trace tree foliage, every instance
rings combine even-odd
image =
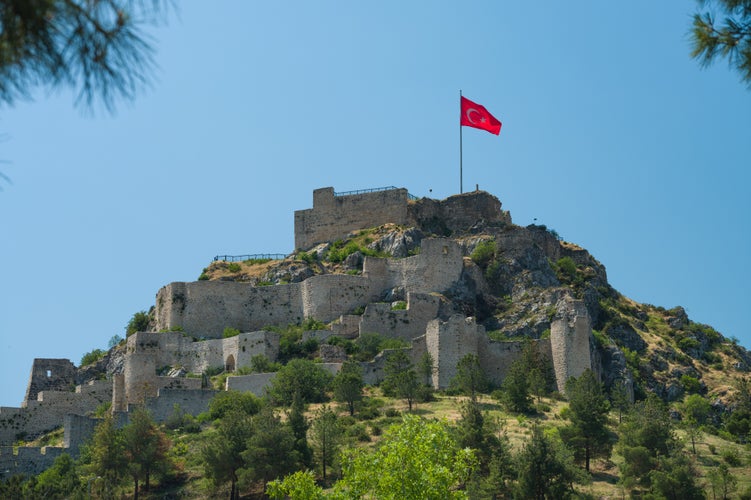
[[[472,401],[476,400],[478,393],[487,391],[489,384],[484,371],[480,365],[478,356],[474,354],[467,354],[460,359],[456,367],[456,374],[451,382],[451,386],[454,387],[463,394],[469,396]]]
[[[269,394],[275,402],[286,405],[290,405],[296,391],[304,403],[319,403],[327,400],[326,392],[333,377],[319,365],[307,359],[293,359],[278,371],[271,384]]]
[[[740,73],[741,79],[751,87],[751,0],[700,0],[700,5],[708,10],[694,14],[691,34],[693,45],[691,56],[699,61],[702,66],[706,67],[719,58],[727,59],[730,66]]]
[[[239,497],[237,486],[238,478],[238,471],[245,466],[245,460],[243,454],[247,448],[247,444],[253,432],[251,417],[244,412],[232,411],[223,416],[214,434],[210,436],[201,452],[205,475],[216,486],[221,486],[230,482],[230,500],[234,500]]]
[[[144,26],[156,24],[162,20],[171,2],[160,0],[5,0],[0,3],[0,100],[7,103],[30,96],[30,90],[41,85],[49,88],[72,87],[77,94],[76,102],[91,106],[97,97],[111,111],[118,98],[132,99],[141,88],[149,82],[154,66],[152,42],[143,30]]]
[[[351,416],[355,414],[355,404],[362,400],[362,392],[364,385],[361,366],[357,362],[348,361],[343,364],[341,369],[333,379],[332,386],[335,400],[346,404]]]
[[[467,498],[465,491],[461,491],[456,488],[466,481],[477,464],[474,452],[465,448],[459,448],[453,438],[446,422],[429,421],[407,414],[401,423],[390,427],[377,449],[373,451],[350,449],[342,461],[343,477],[335,486],[335,491],[346,498],[369,498],[409,500]]]
[[[138,409],[131,414],[130,423],[123,430],[123,449],[127,465],[127,470],[134,482],[134,499],[137,500],[139,496],[139,482],[144,481],[144,491],[149,491],[151,475],[155,473],[164,473],[168,471],[170,464],[167,454],[170,444],[166,436],[155,424],[146,410]]]
[[[388,395],[401,398],[406,400],[410,411],[412,411],[413,404],[419,393],[419,385],[416,372],[413,364],[404,350],[396,350],[391,352],[388,358],[384,369],[385,373],[385,378],[382,385],[385,394]]]
[[[316,413],[310,429],[310,439],[317,461],[321,466],[322,476],[325,482],[327,476],[327,472],[335,462],[340,449],[342,430],[336,414],[324,404]]]
[[[149,315],[146,311],[139,311],[133,314],[133,315],[126,325],[125,329],[126,331],[126,337],[140,331],[148,331],[151,319]]]
[[[516,465],[518,475],[515,498],[543,500],[548,499],[563,499],[572,497],[574,492],[571,484],[577,481],[584,482],[581,470],[574,465],[573,456],[560,441],[546,435],[538,425],[533,427],[531,436],[517,456]]]
[[[572,424],[560,430],[563,439],[568,445],[576,450],[575,455],[584,461],[586,470],[590,472],[590,459],[596,456],[608,457],[612,447],[610,433],[607,429],[609,405],[600,383],[592,371],[588,369],[578,378],[571,378],[566,384],[566,393],[569,400],[569,418]]]

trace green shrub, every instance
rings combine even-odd
[[[150,322],[150,315],[145,311],[140,311],[133,314],[133,315],[126,325],[126,337],[140,331],[148,331]]]
[[[271,261],[273,259],[267,258],[256,258],[252,259],[248,259],[243,261],[244,264],[249,265],[257,265],[266,263]]]
[[[495,239],[492,239],[479,242],[470,256],[473,262],[482,268],[486,268],[495,257],[496,247]]]
[[[81,367],[89,365],[95,363],[100,360],[106,355],[106,351],[99,349],[95,349],[83,355],[80,364]]]
[[[236,273],[241,271],[242,268],[240,264],[232,262],[227,264],[227,270],[232,273]]]
[[[223,331],[223,338],[229,338],[237,336],[241,333],[239,329],[229,327],[225,327]]]
[[[681,384],[688,394],[701,392],[701,384],[698,379],[689,375],[685,374],[681,376],[680,381]]]
[[[408,304],[404,301],[397,301],[393,303],[392,302],[391,309],[394,310],[406,310]]]
[[[309,253],[304,251],[300,251],[298,254],[298,258],[303,261],[309,264],[313,264],[317,259],[317,254],[315,253]]]
[[[575,279],[577,272],[577,267],[575,263],[571,257],[566,256],[559,259],[556,263],[556,269],[558,273],[570,279]]]
[[[737,467],[741,465],[741,459],[737,451],[731,448],[727,448],[722,451],[721,454],[722,459],[731,467]]]
[[[209,280],[208,272],[208,268],[204,268],[198,278],[199,281]]]

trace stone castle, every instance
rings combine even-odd
[[[263,329],[270,325],[282,327],[311,318],[329,324],[328,329],[306,332],[304,338],[338,336],[353,339],[364,333],[376,333],[410,342],[409,354],[415,363],[428,351],[435,362],[432,384],[436,388],[446,388],[455,374],[458,361],[467,354],[475,354],[491,382],[501,383],[511,362],[520,355],[522,343],[492,341],[474,317],[446,307],[445,293],[463,282],[477,280],[477,267],[468,257],[468,246],[447,235],[472,234],[472,228],[511,228],[511,216],[501,209],[500,200],[480,190],[443,199],[413,199],[405,189],[394,188],[339,195],[328,187],[313,192],[313,208],[294,212],[295,246],[303,251],[344,238],[354,232],[387,224],[421,228],[432,235],[423,239],[417,254],[386,258],[364,257],[359,274],[316,274],[297,282],[267,286],[223,280],[169,283],[157,292],[154,310],[155,325],[151,332],[138,332],[128,337],[124,347],[110,351],[103,381],[63,359],[35,359],[25,398],[20,408],[0,408],[0,477],[18,472],[35,473],[47,467],[62,452],[76,453],[79,445],[90,436],[96,421],[88,416],[105,402],[111,402],[111,410],[123,420],[135,405],[145,405],[158,422],[170,417],[177,403],[187,414],[203,413],[216,393],[200,374],[221,369],[231,373],[244,366],[258,353],[276,361],[279,350],[279,334]],[[549,337],[534,340],[534,346],[552,361],[559,391],[563,391],[565,381],[596,365],[590,348],[591,318],[585,303],[568,293],[559,293],[549,312]],[[35,437],[64,425],[64,448],[12,448],[14,441]],[[227,377],[226,389],[263,393],[274,373]],[[366,383],[376,383],[383,378],[384,354],[362,364]],[[334,374],[341,367],[342,357],[329,353],[321,343],[322,366]],[[407,308],[393,310],[388,299],[403,296]],[[231,338],[220,338],[227,326],[243,332]]]

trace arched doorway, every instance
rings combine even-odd
[[[234,372],[235,370],[235,359],[233,355],[229,355],[226,360],[225,365],[225,371],[228,372]]]

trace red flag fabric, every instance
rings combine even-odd
[[[461,113],[460,122],[461,126],[467,126],[484,130],[496,135],[499,135],[502,126],[501,122],[488,112],[486,108],[469,100],[462,96],[461,99]]]

